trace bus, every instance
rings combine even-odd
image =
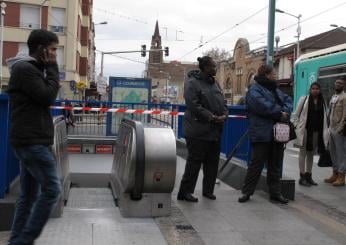
[[[321,90],[325,99],[327,105],[334,93],[334,84],[337,77],[342,76],[346,76],[346,44],[339,45],[306,54],[303,55],[296,61],[294,71],[294,106],[296,107],[300,97],[309,94],[309,88],[312,83],[317,81],[321,86]]]

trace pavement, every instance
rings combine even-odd
[[[329,175],[331,170],[314,167],[312,176],[320,184],[315,187],[303,187],[296,185],[296,200],[287,205],[276,204],[269,202],[267,194],[260,191],[256,192],[249,202],[242,204],[236,202],[241,193],[222,182],[214,188],[218,200],[212,201],[201,196],[202,174],[201,172],[196,188],[195,194],[199,199],[199,203],[190,203],[175,200],[185,163],[184,159],[177,157],[177,173],[176,182],[172,197],[172,216],[150,219],[123,218],[114,204],[109,189],[105,188],[75,188],[71,190],[71,195],[62,218],[58,219],[50,219],[37,244],[38,245],[48,244],[52,245],[57,244],[71,245],[78,244],[88,245],[135,244],[181,244],[240,245],[346,245],[346,202],[345,187],[336,188],[323,183],[323,179]],[[284,163],[284,175],[298,179],[298,152],[293,148],[289,146],[286,151]],[[4,232],[0,234],[0,245],[4,244],[9,233]]]

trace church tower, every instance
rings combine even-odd
[[[163,63],[163,56],[162,45],[161,36],[159,32],[159,28],[158,21],[156,21],[156,24],[154,34],[152,37],[151,46],[150,50],[152,51],[149,54],[149,63]],[[159,51],[154,51],[157,50]]]

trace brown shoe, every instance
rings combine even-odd
[[[331,184],[334,186],[345,186],[345,173],[338,173],[338,177],[336,181]]]
[[[324,182],[327,183],[332,183],[336,181],[338,176],[338,172],[334,170],[333,169],[333,173],[332,176],[326,179],[324,179]]]

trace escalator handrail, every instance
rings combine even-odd
[[[134,187],[130,195],[132,200],[141,200],[143,191],[145,172],[145,154],[144,133],[144,128],[141,122],[136,121],[127,119],[123,119],[121,123],[125,123],[133,128],[135,132],[136,144],[136,159],[135,174]]]

